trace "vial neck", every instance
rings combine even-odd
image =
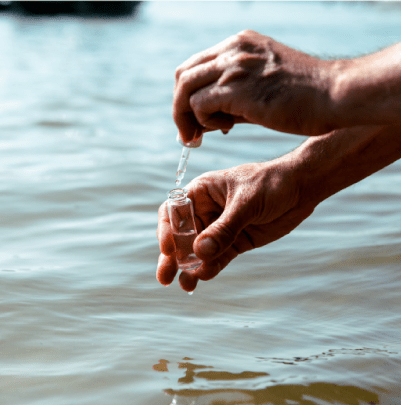
[[[182,204],[186,202],[187,198],[187,190],[185,189],[178,188],[170,191],[169,190],[168,197],[169,201],[172,202],[179,204]]]

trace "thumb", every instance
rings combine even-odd
[[[249,224],[249,212],[247,216],[246,210],[238,209],[230,210],[226,205],[226,208],[218,219],[206,228],[196,239],[194,245],[194,251],[197,256],[203,260],[209,261],[219,256],[230,247],[235,241],[237,237],[244,227]]]

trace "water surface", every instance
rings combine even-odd
[[[194,295],[185,294],[176,283],[165,289],[154,280],[159,247],[156,239],[157,209],[173,185],[181,151],[175,140],[176,129],[170,115],[175,68],[192,54],[210,46],[243,29],[251,28],[296,48],[323,57],[350,57],[372,52],[401,40],[401,9],[396,3],[374,4],[339,3],[143,2],[137,17],[119,20],[58,18],[33,20],[0,14],[0,204],[0,381],[1,403],[17,405],[203,404],[401,404],[400,225],[401,178],[399,161],[326,201],[296,231],[279,241],[238,258],[213,281],[200,283]],[[305,139],[243,124],[224,137],[217,133],[206,135],[202,147],[191,153],[185,182],[206,171],[226,168],[249,162],[273,159],[295,148]]]

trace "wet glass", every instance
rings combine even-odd
[[[168,194],[168,210],[170,221],[172,231],[176,247],[176,257],[179,270],[195,270],[202,264],[202,260],[197,257],[193,250],[193,243],[198,234],[197,233],[194,218],[194,212],[192,202],[187,196],[187,190],[185,189],[178,188],[171,190]]]

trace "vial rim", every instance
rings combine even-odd
[[[179,200],[187,197],[188,192],[187,189],[183,188],[177,188],[170,190],[167,194],[168,198],[171,200]]]

